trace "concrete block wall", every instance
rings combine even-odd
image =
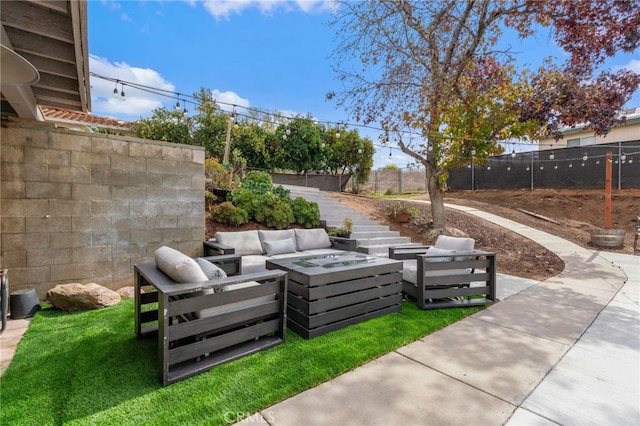
[[[13,119],[2,121],[0,140],[0,255],[0,268],[8,269],[10,291],[34,287],[42,301],[47,290],[58,284],[94,282],[115,289],[133,284],[133,264],[144,261],[151,261],[155,250],[162,245],[168,245],[192,256],[201,255],[205,233],[204,170],[205,150],[200,147],[60,129],[49,124],[29,120]]]

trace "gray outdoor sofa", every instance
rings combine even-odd
[[[314,228],[310,229],[260,230],[216,232],[214,240],[204,242],[204,256],[213,256],[234,254],[241,256],[241,270],[243,274],[262,271],[266,270],[265,260],[310,255],[331,254],[339,251],[350,250],[355,250],[355,240],[337,237],[330,237],[323,228]]]

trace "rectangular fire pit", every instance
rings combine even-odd
[[[392,312],[398,312],[401,308],[402,274],[402,262],[353,252],[346,252],[337,254],[310,256],[266,260],[266,269],[280,269],[288,272],[288,283],[287,314],[289,327],[304,338],[309,339],[343,327]]]

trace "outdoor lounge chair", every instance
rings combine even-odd
[[[472,238],[463,238],[451,237],[440,235],[434,246],[403,246],[389,248],[389,258],[403,260],[403,293],[416,302],[421,309],[432,309],[449,307],[472,306],[488,304],[495,302],[496,284],[495,253],[478,251],[473,249],[475,242]]]
[[[286,301],[287,273],[279,270],[240,275],[240,257],[233,255],[220,256],[198,259],[218,265],[225,273],[226,277],[212,280],[192,280],[189,276],[195,273],[197,278],[202,271],[192,270],[176,282],[175,271],[185,274],[185,265],[193,266],[194,260],[183,255],[182,260],[159,259],[156,251],[156,262],[134,265],[135,285],[135,324],[137,337],[158,336],[158,358],[161,382],[166,385],[208,370],[218,365],[284,343],[286,335]]]

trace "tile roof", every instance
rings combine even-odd
[[[48,121],[58,121],[70,123],[74,123],[88,125],[93,125],[99,127],[104,127],[121,129],[126,130],[130,127],[131,122],[120,120],[113,118],[97,116],[93,114],[69,110],[68,109],[45,106],[39,106],[47,122]]]

